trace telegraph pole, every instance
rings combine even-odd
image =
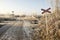
[[[55,15],[57,19],[58,10],[59,12],[58,8],[58,4],[59,2],[58,1],[60,0],[55,0],[55,4],[56,2],[55,7],[56,14]]]
[[[13,20],[15,18],[14,15],[14,11],[12,11],[12,15],[11,13]]]
[[[56,5],[55,3],[55,10],[56,12],[55,15],[57,19],[59,15],[59,5],[58,7],[59,3],[59,0],[55,0]],[[56,30],[58,30],[58,26],[56,22],[55,23]]]

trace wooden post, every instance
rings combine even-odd
[[[46,26],[46,40],[49,40],[48,34],[49,36],[48,29],[49,31],[48,26],[48,20],[47,11],[45,16]]]

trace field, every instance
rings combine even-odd
[[[47,23],[46,22],[46,17],[45,19],[46,16],[42,16],[40,19],[40,23],[38,25],[40,26],[38,26],[35,28],[36,27],[32,28],[33,30],[32,36],[33,40],[60,40],[60,18],[59,13],[53,13],[51,14],[47,14]]]

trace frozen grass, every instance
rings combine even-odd
[[[32,35],[33,40],[60,40],[60,16],[57,15],[59,14],[55,15],[55,13],[51,14],[48,14],[48,19],[47,23],[48,27],[47,25],[48,29],[48,36],[46,30],[46,25],[45,16],[41,17],[40,20],[41,18],[40,22],[41,21],[39,25],[40,25],[38,28],[38,26],[32,30],[34,31],[32,33],[33,37]],[[57,17],[56,18],[56,16],[57,16]]]

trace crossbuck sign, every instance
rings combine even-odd
[[[40,9],[44,12],[41,13],[44,14],[46,12],[51,13],[51,11],[48,11],[52,8],[47,8],[49,9],[44,10],[46,9]]]

